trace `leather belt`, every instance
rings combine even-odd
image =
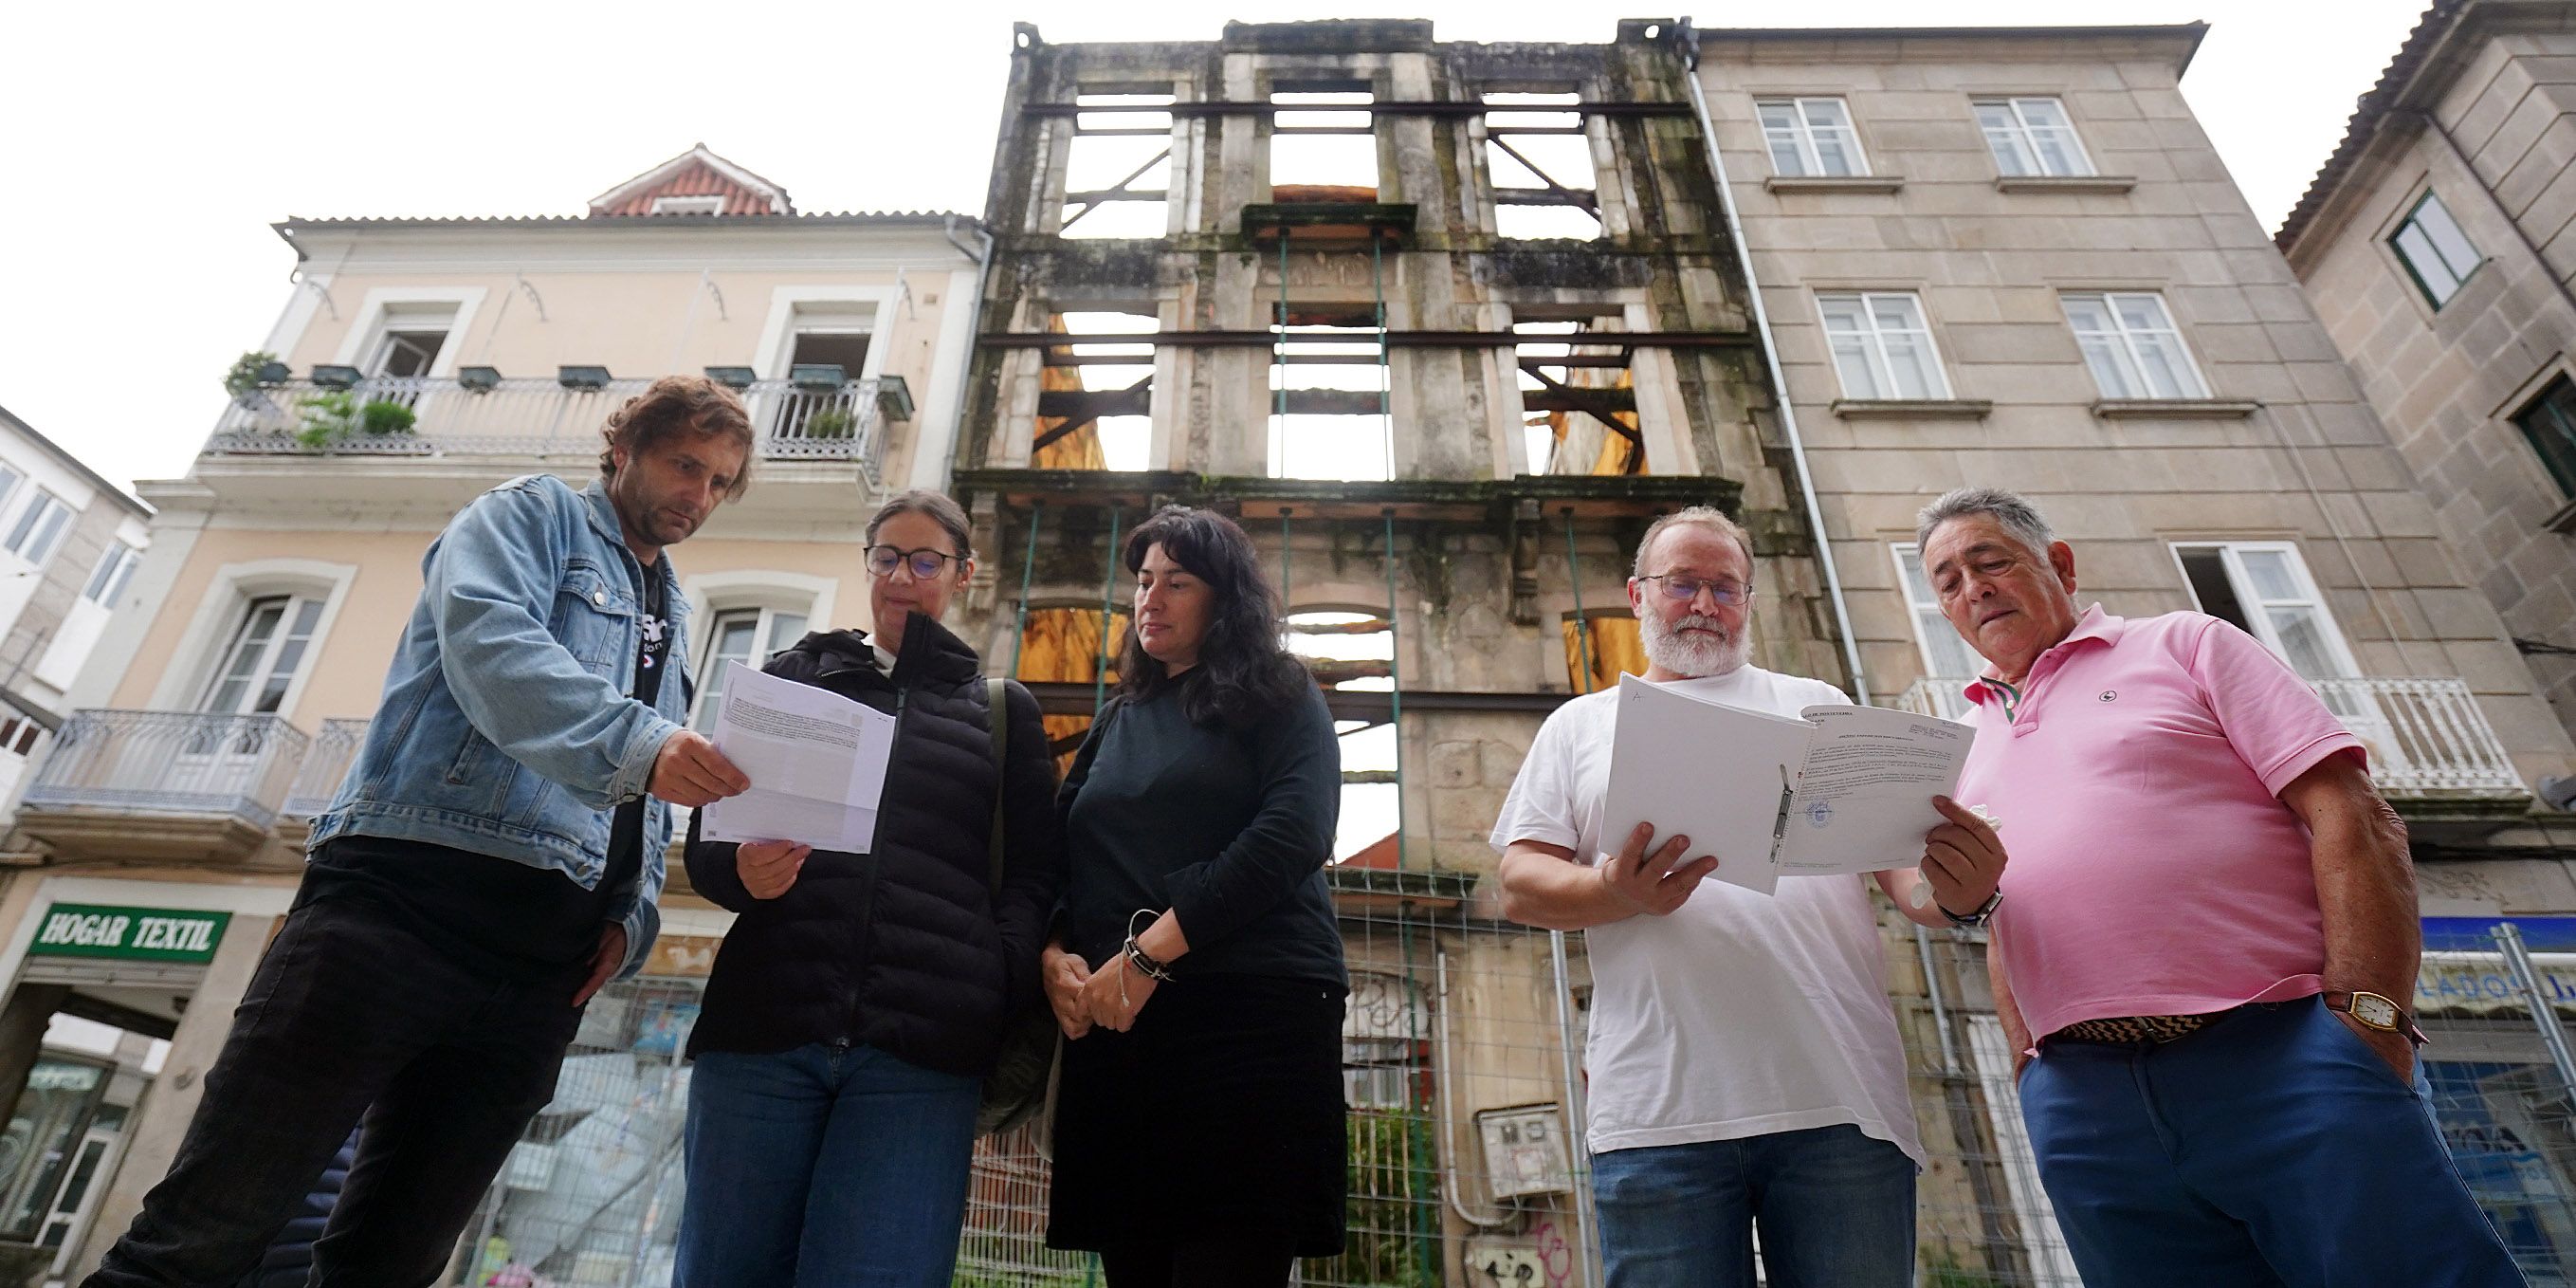
[[[2103,1045],[2166,1044],[2191,1035],[2216,1023],[2234,1013],[2232,1009],[2202,1014],[2103,1018],[2076,1022],[2049,1034],[2044,1041],[2064,1041]]]

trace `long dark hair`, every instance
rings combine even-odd
[[[1131,618],[1118,663],[1120,696],[1141,701],[1177,686],[1185,715],[1194,722],[1242,730],[1289,706],[1314,684],[1303,663],[1281,648],[1278,598],[1245,531],[1226,516],[1207,510],[1169,504],[1131,532],[1123,548],[1123,563],[1132,575],[1140,571],[1148,549],[1159,544],[1174,563],[1210,586],[1215,606],[1195,664],[1176,681],[1141,646]]]

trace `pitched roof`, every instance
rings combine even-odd
[[[2341,140],[2282,223],[2273,240],[2284,254],[2293,248],[2310,223],[2318,217],[2378,131],[2383,120],[2398,106],[2417,76],[2455,27],[2472,0],[2433,0],[2371,89],[2358,98]]]
[[[718,197],[717,215],[793,215],[795,210],[785,188],[711,152],[702,142],[687,151],[618,185],[588,202],[591,216],[650,216],[659,199],[673,197]],[[706,214],[703,209],[687,213]]]

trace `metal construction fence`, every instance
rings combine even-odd
[[[1349,1120],[1349,1240],[1344,1256],[1301,1263],[1297,1282],[1313,1286],[1599,1288],[1582,1127],[1581,1035],[1591,986],[1581,940],[1480,917],[1464,889],[1380,873],[1342,885],[1343,927],[1354,981],[1343,1035]],[[689,1069],[677,1058],[698,1005],[695,980],[645,979],[615,985],[593,1006],[551,1104],[496,1183],[449,1281],[510,1288],[667,1286],[683,1189],[678,1160]],[[2576,920],[2429,919],[2416,1003],[2434,1040],[2425,1053],[2433,1110],[2462,1174],[2536,1286],[2569,1285],[2576,1260],[2576,1067],[2559,1022],[2576,1016]],[[1929,1161],[1918,1188],[1918,1284],[1931,1288],[2069,1288],[2081,1284],[2037,1176],[2014,1091],[2011,1053],[1985,987],[1982,941],[1972,932],[1919,932],[1889,911],[1884,918],[1890,997],[1907,1042],[1914,1104]],[[1097,1284],[1095,1260],[1044,1246],[1049,1165],[1026,1129],[979,1142],[955,1283],[972,1286]],[[1675,1069],[1674,1077],[1724,1076],[1722,1070]]]

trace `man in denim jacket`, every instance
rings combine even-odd
[[[664,552],[745,487],[752,430],[733,393],[701,377],[664,377],[609,419],[599,479],[581,493],[552,475],[515,478],[470,503],[429,548],[422,594],[398,647],[367,739],[328,810],[313,820],[308,868],[293,908],[250,985],[172,1168],[87,1286],[230,1284],[249,1270],[363,1114],[360,1152],[314,1258],[317,1284],[428,1285],[440,1274],[468,1217],[532,1117],[549,1100],[584,1003],[613,975],[636,971],[656,935],[671,803],[698,807],[749,784],[707,741],[681,727],[688,705],[684,607]]]

